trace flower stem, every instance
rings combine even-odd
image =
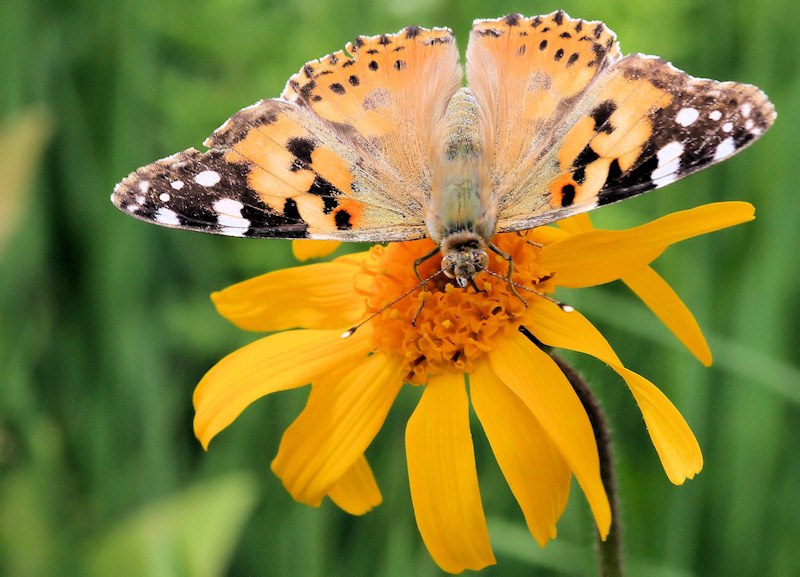
[[[600,571],[600,576],[605,577],[620,577],[624,574],[619,509],[610,438],[604,415],[597,399],[589,387],[577,373],[562,360],[551,352],[553,358],[568,379],[581,401],[589,417],[594,433],[599,453],[601,478],[611,506],[612,522],[608,536],[604,540],[596,532]]]

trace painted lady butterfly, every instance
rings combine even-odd
[[[306,238],[372,242],[403,241],[429,236],[441,249],[444,272],[464,287],[485,265],[493,234],[532,228],[667,185],[734,154],[765,133],[775,118],[774,108],[760,89],[750,85],[693,78],[659,58],[637,54],[622,56],[614,34],[601,23],[573,19],[561,11],[526,19],[518,14],[474,22],[467,50],[467,88],[462,88],[462,71],[453,33],[448,29],[408,27],[393,35],[356,38],[354,44],[306,65],[290,79],[280,99],[263,100],[236,113],[205,141],[206,153],[191,148],[137,170],[116,186],[111,201],[130,215],[160,225],[241,237]]]

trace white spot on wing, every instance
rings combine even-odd
[[[215,171],[208,170],[198,173],[194,178],[195,182],[200,185],[204,187],[208,187],[216,185],[221,179],[219,173]]]
[[[169,194],[167,193],[162,193],[159,195],[159,199],[163,202],[169,202],[170,198],[171,198]]]
[[[146,197],[143,195],[137,195],[135,198],[135,200],[136,204],[141,205],[145,203]]]
[[[733,127],[733,123],[729,122],[726,122],[722,127],[722,131],[727,133],[731,131]]]
[[[138,183],[138,187],[140,191],[145,195],[148,191],[150,186],[150,182],[145,180],[146,181],[141,181]]]
[[[735,152],[736,148],[735,143],[732,137],[728,137],[719,144],[716,149],[714,156],[715,161],[728,156]]]
[[[677,175],[680,165],[680,159],[684,149],[683,145],[679,142],[673,141],[664,146],[657,152],[658,164],[657,168],[651,173],[651,178],[656,187],[661,187],[671,183],[677,179]]]
[[[173,189],[178,190],[182,189],[183,188],[185,184],[183,181],[179,180],[175,180],[170,183],[170,185]]]
[[[750,114],[752,110],[752,105],[749,103],[744,103],[741,107],[741,113],[744,117],[748,117]]]
[[[709,112],[709,117],[710,119],[715,121],[719,120],[722,116],[722,113],[718,110],[713,110],[710,114]]]
[[[745,127],[747,130],[751,130],[752,129],[754,125],[754,121],[751,119],[747,119],[745,123]]]
[[[241,202],[231,198],[222,198],[216,200],[213,204],[214,208],[218,213],[231,215],[235,215],[241,218],[241,211],[244,206]]]
[[[217,200],[213,203],[213,207],[217,213],[217,221],[220,227],[220,231],[224,234],[231,236],[242,236],[246,233],[250,226],[250,221],[242,216],[241,212],[244,207],[243,203],[234,199],[228,198],[222,198]]]
[[[678,113],[675,118],[676,122],[682,126],[686,127],[691,125],[698,119],[699,115],[699,111],[694,108],[682,108]]]
[[[164,207],[160,207],[155,214],[154,217],[157,222],[164,225],[179,225],[180,223],[177,213],[169,209]]]

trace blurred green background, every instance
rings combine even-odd
[[[199,143],[233,112],[261,98],[278,96],[288,78],[307,61],[338,49],[358,34],[390,33],[408,25],[452,27],[464,50],[471,20],[519,12],[532,16],[564,7],[572,16],[605,21],[620,37],[623,51],[657,54],[694,75],[755,83],[768,93],[779,111],[777,124],[760,142],[734,159],[661,191],[597,212],[595,222],[612,229],[635,225],[669,212],[719,200],[748,200],[756,206],[756,221],[674,246],[655,265],[695,313],[716,358],[712,369],[703,368],[621,283],[561,295],[601,328],[626,364],[659,385],[688,419],[705,453],[705,470],[680,488],[666,480],[634,403],[620,379],[598,361],[565,354],[596,387],[612,422],[630,575],[800,575],[800,323],[798,281],[800,258],[800,51],[797,46],[800,6],[795,0],[717,0],[499,1],[411,0],[392,2],[201,0],[195,2],[15,0],[0,2],[0,574],[9,576],[102,575],[206,576],[225,575],[439,575],[417,533],[409,497],[403,445],[404,425],[414,406],[415,392],[405,391],[368,453],[385,498],[379,509],[355,519],[326,502],[318,510],[294,503],[268,469],[281,435],[303,406],[307,390],[284,393],[255,403],[203,453],[191,430],[193,386],[219,358],[254,339],[217,316],[207,295],[232,283],[293,263],[289,242],[231,239],[163,229],[124,216],[107,200],[115,183],[138,166]],[[476,422],[473,428],[482,493],[498,564],[484,575],[580,575],[594,573],[593,527],[584,498],[575,488],[555,541],[542,551],[531,538]]]

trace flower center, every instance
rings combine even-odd
[[[446,371],[471,372],[475,360],[495,347],[495,339],[512,337],[520,326],[527,307],[515,293],[506,278],[508,263],[502,257],[489,250],[489,269],[500,277],[482,271],[474,279],[480,293],[472,287],[460,288],[443,274],[439,274],[408,296],[392,304],[372,321],[376,348],[385,354],[400,356],[407,380],[413,384],[425,384],[429,375]],[[367,296],[367,315],[378,312],[420,283],[413,269],[413,261],[435,248],[431,240],[426,239],[373,247],[356,282],[356,290]],[[530,243],[547,241],[534,230],[523,235],[515,233],[497,235],[493,241],[499,249],[511,255],[514,263],[513,282],[540,292],[551,292],[556,288],[549,272],[540,270],[536,263],[540,248]],[[441,269],[441,255],[437,254],[419,266],[420,275],[426,279]],[[517,289],[528,302],[539,297],[532,293]]]

